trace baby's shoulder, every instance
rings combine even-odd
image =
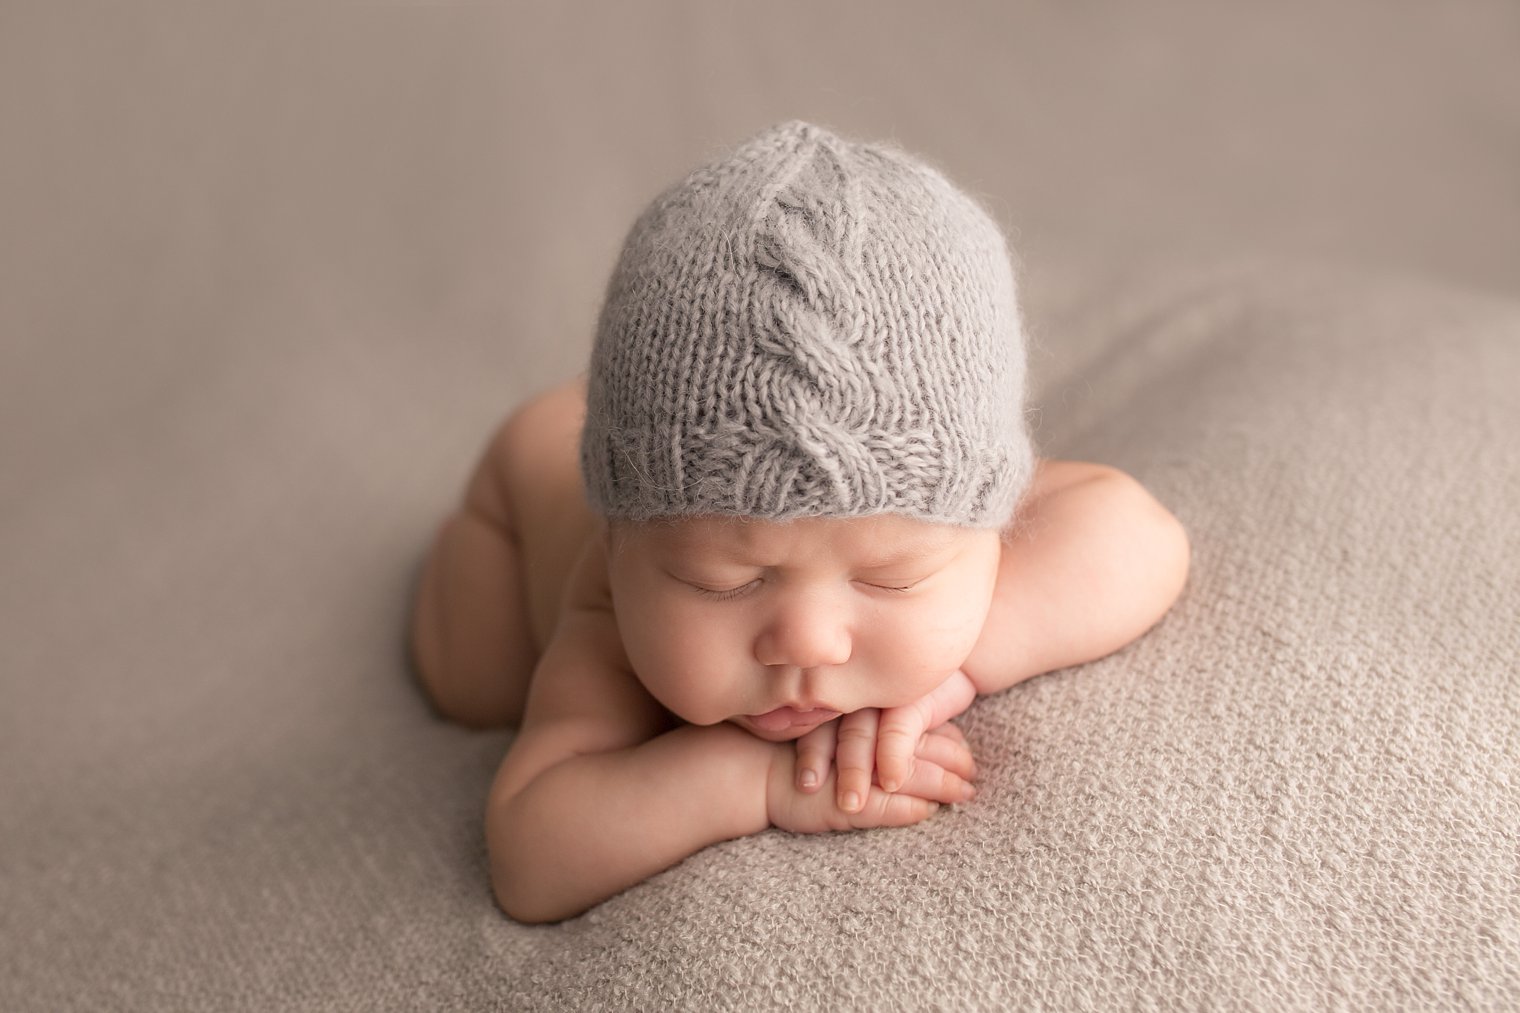
[[[587,542],[571,573],[558,622],[536,670],[524,720],[525,731],[533,724],[548,722],[571,724],[594,730],[598,740],[607,743],[602,749],[620,748],[643,741],[669,728],[671,717],[647,692],[632,670],[616,620],[608,578],[604,540],[593,535]]]
[[[1034,473],[1028,488],[1020,499],[1008,528],[1015,533],[1023,529],[1029,517],[1038,507],[1042,501],[1075,485],[1107,475],[1123,475],[1116,469],[1107,465],[1086,461],[1037,458],[1035,462]]]

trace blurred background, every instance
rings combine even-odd
[[[605,283],[626,229],[656,191],[755,131],[786,118],[810,119],[851,137],[891,140],[921,154],[989,204],[1018,252],[1031,333],[1035,396],[1082,355],[1073,322],[1134,271],[1245,258],[1350,264],[1520,296],[1520,6],[1510,2],[1014,3],[809,2],[133,4],[9,0],[0,7],[0,814],[0,929],[30,941],[0,963],[133,955],[145,977],[156,964],[69,903],[36,904],[38,896],[115,898],[150,936],[207,898],[177,886],[165,856],[233,880],[247,869],[222,863],[223,826],[254,834],[367,819],[347,798],[376,779],[454,808],[419,880],[479,901],[477,805],[505,741],[433,724],[402,663],[401,634],[413,571],[491,429],[520,398],[581,368]],[[322,866],[351,856],[322,851],[302,889],[323,893]],[[32,898],[25,925],[6,922],[21,889]],[[76,789],[108,802],[85,812],[68,799]],[[320,973],[292,952],[271,966]]]

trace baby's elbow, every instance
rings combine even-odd
[[[1183,592],[1191,564],[1191,543],[1185,527],[1141,482],[1117,468],[1105,467],[1090,480],[1097,514],[1107,519],[1098,541],[1109,561],[1105,583],[1114,590],[1115,606],[1109,612],[1111,639],[1125,644],[1143,634],[1163,618]]]
[[[1159,621],[1180,596],[1186,584],[1191,565],[1191,542],[1187,531],[1181,521],[1136,480],[1125,475],[1126,496],[1130,503],[1130,514],[1133,519],[1133,541],[1136,561],[1140,572],[1138,583],[1147,589],[1146,597],[1153,615],[1152,622]]]
[[[526,925],[557,922],[581,913],[588,907],[586,899],[566,877],[541,837],[526,830],[533,824],[520,813],[508,814],[509,801],[494,797],[487,805],[486,838],[491,889],[497,905],[509,918]]]
[[[493,873],[492,880],[493,895],[499,908],[512,920],[525,924],[544,924],[561,920],[565,915],[555,913],[551,907],[542,903],[542,898],[534,897],[531,890],[516,877]]]
[[[1162,546],[1163,560],[1162,567],[1163,575],[1171,579],[1163,581],[1162,597],[1164,604],[1161,612],[1167,612],[1180,596],[1186,585],[1191,566],[1191,543],[1186,528],[1174,515],[1166,511],[1166,520],[1162,526],[1164,533],[1159,536]]]
[[[535,875],[525,862],[503,853],[497,846],[497,842],[488,841],[491,867],[490,872],[492,892],[498,907],[510,918],[522,924],[540,924],[556,922],[577,913],[558,902],[552,891],[546,888],[545,877]]]

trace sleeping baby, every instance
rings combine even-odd
[[[894,146],[850,141],[815,125],[793,120],[767,129],[659,194],[632,226],[606,290],[588,373],[519,407],[490,440],[456,511],[442,524],[419,582],[411,633],[414,659],[427,692],[442,714],[472,726],[518,726],[487,800],[486,829],[494,894],[508,916],[531,923],[571,917],[711,844],[775,827],[800,833],[909,826],[974,798],[975,760],[953,722],[980,695],[1115,651],[1153,626],[1182,591],[1190,544],[1179,522],[1133,479],[1110,466],[1036,458],[1024,423],[1025,345],[1010,253],[995,220],[934,167]]]

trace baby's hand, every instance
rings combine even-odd
[[[833,759],[837,768],[837,805],[847,812],[858,812],[865,803],[874,779],[886,793],[894,793],[909,783],[916,771],[918,750],[926,732],[939,728],[965,710],[975,698],[976,690],[964,672],[957,670],[944,683],[915,703],[884,710],[869,708],[853,712],[808,733],[797,741],[797,788],[804,792],[816,791],[823,785]],[[936,799],[948,802],[965,801],[959,798]]]
[[[797,790],[798,752],[783,742],[776,748],[767,783],[767,805],[769,822],[780,828],[803,833],[909,825],[922,821],[938,810],[940,804],[968,801],[975,793],[969,782],[974,775],[974,763],[962,733],[954,725],[946,724],[921,736],[910,776],[894,794],[868,784],[860,804],[849,812],[836,805],[835,774],[825,766],[825,779],[810,792]]]

